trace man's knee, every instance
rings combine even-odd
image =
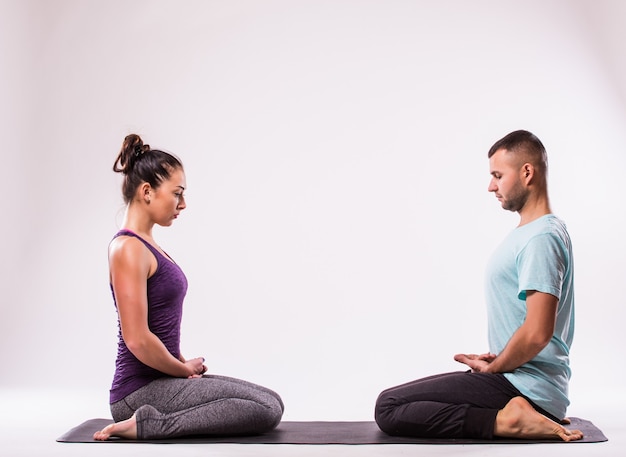
[[[393,418],[393,409],[395,405],[394,399],[384,392],[378,396],[375,406],[375,415],[374,413],[375,420],[379,428],[384,432],[388,434],[393,434],[393,430],[395,429]]]

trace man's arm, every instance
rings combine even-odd
[[[525,321],[512,336],[501,353],[496,356],[487,354],[480,356],[472,354],[457,354],[454,359],[467,365],[474,371],[496,373],[510,372],[532,359],[548,344],[554,333],[558,300],[555,296],[545,293],[534,291],[527,291],[526,302],[527,311]]]

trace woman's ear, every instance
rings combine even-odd
[[[140,198],[147,204],[150,204],[152,189],[149,183],[145,182],[140,186],[139,191]]]

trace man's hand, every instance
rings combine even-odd
[[[467,365],[475,372],[503,373],[512,372],[519,367],[533,359],[549,342],[553,336],[555,327],[558,299],[550,294],[526,290],[526,315],[523,323],[513,334],[505,346],[497,355],[489,354],[478,355],[470,354],[463,354],[455,356],[455,360]]]
[[[454,356],[455,361],[462,363],[470,367],[473,372],[489,372],[489,367],[492,361],[496,359],[496,354],[486,353],[481,355],[473,354],[458,354]]]

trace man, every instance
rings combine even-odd
[[[574,327],[573,259],[570,239],[563,222],[551,213],[547,188],[547,158],[543,143],[530,132],[519,130],[509,134],[494,144],[488,153],[491,177],[488,190],[494,193],[504,209],[520,213],[520,223],[494,253],[488,266],[486,294],[490,352],[486,354],[457,354],[455,360],[468,366],[471,370],[432,376],[388,389],[381,393],[376,404],[375,418],[381,430],[393,435],[442,438],[479,438],[508,437],[532,439],[554,438],[569,441],[581,439],[583,434],[577,430],[569,430],[562,425],[568,404],[569,354]]]

